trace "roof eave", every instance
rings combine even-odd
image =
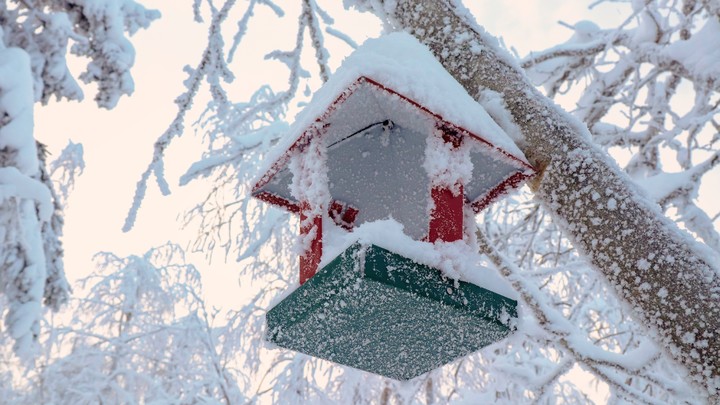
[[[271,204],[279,206],[291,212],[299,212],[299,204],[261,189],[267,184],[282,170],[286,167],[291,157],[297,149],[301,151],[309,142],[311,138],[318,134],[322,135],[327,125],[327,120],[334,111],[363,84],[372,85],[381,90],[394,95],[414,106],[420,111],[433,117],[439,124],[479,142],[485,146],[496,150],[521,171],[514,173],[489,192],[472,203],[475,212],[479,212],[492,202],[513,188],[517,188],[526,179],[536,174],[534,168],[524,159],[496,146],[481,136],[470,131],[460,126],[447,121],[440,115],[430,110],[406,96],[366,76],[359,76],[347,89],[340,93],[322,115],[316,118],[313,124],[305,128],[295,141],[255,183],[252,192],[252,196]]]

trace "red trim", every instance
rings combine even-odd
[[[336,218],[340,218],[343,210],[344,210],[344,204],[336,200],[333,200],[330,205],[328,212],[331,219],[335,220]]]
[[[458,134],[456,130],[452,128],[442,125],[437,127],[442,133],[442,138],[444,142],[451,144],[453,148],[458,148],[461,146],[463,138],[462,135]]]
[[[433,187],[431,190],[431,197],[434,203],[434,207],[430,217],[428,237],[429,242],[434,243],[439,240],[449,242],[463,239],[463,214],[464,198],[462,185],[459,185],[459,191],[456,195],[448,187]]]
[[[517,188],[527,179],[533,176],[534,172],[530,174],[526,172],[515,172],[504,180],[497,186],[484,195],[470,203],[475,213],[478,213],[486,208],[490,204],[513,189]],[[290,212],[296,214],[300,213],[300,208],[298,204],[279,196],[266,191],[260,191],[253,194],[253,197]],[[351,206],[346,215],[353,215],[349,212],[354,211],[354,216],[350,218],[344,218],[342,219],[353,227],[358,210]],[[337,225],[343,226],[341,223]]]
[[[275,194],[265,191],[258,191],[254,193],[253,192],[253,196],[258,199],[278,207],[283,208],[288,211],[292,213],[298,214],[300,211],[300,207],[298,204],[284,198]]]
[[[491,203],[507,193],[511,190],[520,186],[527,178],[531,177],[534,173],[530,174],[522,172],[515,172],[501,183],[483,196],[472,202],[472,207],[475,213],[478,213],[487,207]]]
[[[346,229],[350,230],[353,227],[359,211],[356,207],[348,206],[347,207],[341,218],[342,222],[346,225]]]
[[[299,282],[301,285],[314,276],[318,269],[322,254],[322,215],[317,215],[309,220],[305,213],[310,212],[310,206],[307,202],[303,202],[300,214],[300,231],[301,237],[310,234],[314,228],[316,232],[307,250],[300,255],[299,272]]]
[[[456,179],[457,193],[453,193],[450,187],[443,185],[444,186],[432,185],[430,192],[430,197],[433,202],[433,208],[430,214],[428,236],[428,241],[434,243],[439,240],[449,242],[463,239],[463,226],[464,184],[458,184],[459,179]],[[444,125],[438,125],[439,134],[432,134],[429,136],[441,136],[445,144],[445,148],[451,148],[457,150],[463,144],[463,137],[459,135],[455,130]],[[434,183],[432,178],[430,184]]]
[[[357,208],[343,202],[337,200],[333,200],[328,211],[329,217],[339,226],[349,231],[354,227],[354,223],[359,212]]]

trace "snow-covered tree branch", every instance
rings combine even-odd
[[[17,353],[28,359],[36,347],[43,302],[56,310],[67,300],[69,290],[63,268],[63,252],[60,240],[62,233],[62,205],[55,194],[46,165],[46,150],[35,139],[33,131],[33,106],[36,102],[47,103],[53,95],[58,99],[81,100],[84,94],[67,66],[67,53],[90,59],[86,71],[78,77],[86,83],[98,83],[96,101],[99,107],[114,108],[121,96],[133,93],[133,82],[129,71],[134,62],[134,49],[125,36],[147,26],[160,14],[147,10],[133,0],[72,1],[17,0],[0,4],[0,167],[0,261],[0,299],[8,303],[7,311],[2,311],[11,336],[15,339]]]

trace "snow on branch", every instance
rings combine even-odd
[[[522,64],[536,80],[536,84],[544,84],[550,97],[560,88],[580,87],[579,77],[590,77],[591,81],[578,100],[575,115],[587,124],[597,142],[606,148],[625,147],[634,152],[625,169],[643,188],[650,189],[663,209],[677,208],[679,220],[692,232],[717,251],[720,247],[720,235],[709,216],[699,209],[696,202],[703,177],[717,165],[717,128],[713,119],[719,113],[720,79],[720,55],[715,48],[709,49],[707,45],[720,39],[720,22],[710,16],[713,10],[708,2],[685,1],[681,6],[662,5],[656,2],[633,3],[632,18],[617,29],[595,30],[593,41],[578,45],[573,39],[562,45],[529,56]],[[686,173],[668,175],[661,168],[670,164],[678,164]],[[570,61],[588,57],[589,66],[581,69]],[[576,24],[574,39],[583,29]],[[685,183],[665,182],[672,177]],[[646,93],[646,100],[637,100],[638,95]],[[548,73],[553,65],[561,71]],[[603,70],[594,68],[601,63],[606,64]],[[688,99],[695,99],[688,111]]]
[[[123,231],[127,232],[132,229],[139,209],[146,192],[148,179],[154,174],[160,189],[164,195],[170,194],[170,189],[165,179],[163,162],[165,151],[175,137],[179,137],[183,134],[185,116],[189,110],[203,80],[208,80],[216,100],[221,100],[224,92],[220,86],[219,77],[231,81],[232,75],[227,67],[224,57],[221,30],[222,23],[227,17],[230,11],[235,4],[235,0],[227,0],[223,5],[222,9],[214,14],[209,30],[208,39],[208,45],[195,69],[188,69],[190,76],[185,83],[187,91],[174,100],[178,107],[178,111],[175,117],[167,129],[155,142],[152,160],[138,182],[132,203],[123,227]]]
[[[317,16],[322,17],[328,24],[333,22],[322,9],[316,4],[315,0],[303,0],[303,15],[312,41],[312,45],[316,52],[315,55],[320,71],[320,75],[323,82],[327,82],[330,74],[330,70],[327,63],[329,55],[327,50],[324,45],[324,41]]]
[[[16,353],[28,361],[37,347],[43,302],[55,311],[67,300],[70,289],[64,275],[62,243],[62,203],[54,192],[52,182],[46,168],[46,150],[33,137],[33,110],[35,102],[47,103],[51,98],[77,100],[83,99],[82,90],[67,67],[67,53],[89,59],[87,69],[78,77],[86,82],[98,83],[96,101],[101,108],[113,108],[121,96],[132,93],[133,83],[130,71],[134,63],[134,50],[126,36],[148,26],[160,13],[148,10],[132,0],[59,1],[51,0],[9,0],[0,6],[0,122],[0,216],[3,228],[0,232],[0,287],[9,304],[3,313],[10,334],[15,340]]]
[[[630,350],[626,349],[621,353],[601,347],[603,339],[597,339],[595,343],[588,340],[588,332],[582,328],[589,321],[579,317],[583,311],[571,311],[569,320],[556,306],[556,294],[548,290],[540,280],[550,274],[520,268],[509,258],[499,251],[496,244],[491,241],[480,227],[476,235],[479,248],[501,272],[521,296],[522,305],[536,321],[542,332],[536,331],[527,318],[521,321],[520,333],[528,334],[525,339],[537,339],[545,335],[548,343],[554,344],[567,354],[557,367],[556,372],[530,378],[542,393],[550,384],[549,379],[557,379],[577,363],[627,398],[645,403],[655,403],[654,399],[642,393],[649,387],[637,389],[645,384],[653,385],[653,390],[667,390],[666,395],[670,397],[685,397],[694,395],[688,388],[674,383],[675,376],[658,375],[652,371],[655,365],[660,359],[660,352],[656,346],[647,340]],[[595,299],[590,292],[598,288],[592,285],[585,294],[580,294],[581,300],[573,304],[574,308],[582,309]],[[512,236],[518,232],[514,230],[506,230],[508,236],[496,235],[502,241],[517,239],[521,243],[526,243],[522,237]],[[635,386],[628,384],[629,376],[636,377]],[[539,214],[534,209],[526,220]],[[585,265],[569,270],[576,273]],[[529,242],[541,246],[542,241],[538,240]],[[562,271],[555,266],[553,273],[558,274]],[[489,228],[497,228],[488,223]],[[541,393],[539,399],[545,394]]]
[[[135,88],[130,71],[134,63],[135,51],[125,34],[134,34],[139,28],[147,28],[151,22],[160,16],[157,11],[148,10],[133,0],[101,0],[83,2],[39,0],[12,0],[0,10],[5,28],[5,44],[22,48],[31,55],[35,99],[46,104],[53,95],[58,99],[81,100],[83,96],[82,90],[68,69],[66,58],[68,53],[89,59],[86,70],[78,77],[86,83],[97,83],[98,89],[95,100],[100,107],[110,109],[114,107],[121,96],[131,94]]]
[[[74,143],[70,140],[64,149],[61,151],[59,156],[51,162],[48,168],[49,176],[53,178],[53,182],[58,187],[59,199],[59,204],[65,207],[69,195],[74,188],[77,178],[84,173],[85,166],[83,145]]]
[[[255,174],[256,167],[267,151],[287,129],[284,116],[288,104],[297,96],[300,82],[309,78],[310,73],[301,62],[306,47],[305,33],[309,34],[309,42],[314,53],[321,79],[325,80],[329,77],[328,55],[322,34],[322,28],[331,29],[334,21],[326,11],[314,0],[302,1],[298,15],[294,46],[288,50],[275,49],[267,53],[265,58],[283,63],[288,69],[287,87],[279,91],[274,90],[267,86],[261,86],[248,102],[228,104],[215,101],[209,105],[199,122],[205,133],[210,148],[200,161],[195,163],[180,180],[181,185],[199,177],[215,177],[220,187],[213,187],[208,198],[188,212],[184,218],[186,225],[196,219],[200,220],[201,231],[197,241],[197,248],[220,247],[228,254],[231,246],[240,247],[249,234],[269,236],[265,231],[251,231],[249,218],[257,218],[248,200],[249,192],[247,185]],[[127,218],[124,230],[130,229],[147,187],[147,182],[152,174],[159,178],[156,167],[163,158],[167,145],[184,130],[183,124],[184,114],[198,90],[197,86],[180,98],[187,108],[183,108],[171,126],[172,136],[163,135],[156,145],[153,161],[139,181],[133,205]],[[236,34],[228,52],[228,61],[234,59],[247,30],[247,25],[259,6],[270,7],[277,17],[285,16],[285,10],[268,1],[251,1],[239,18]],[[186,83],[199,83],[202,79],[202,68],[208,64],[200,63]],[[238,257],[247,257],[248,253],[260,248],[267,240],[264,236],[261,241],[255,241]],[[214,45],[210,39],[206,53],[212,47],[214,55],[222,55],[222,48]],[[229,201],[221,193],[227,193],[227,188],[232,188],[231,194],[235,200]],[[270,224],[276,224],[275,220],[269,218]],[[222,19],[213,25],[219,27]]]
[[[226,349],[238,343],[226,330],[232,327],[219,325],[218,312],[205,307],[200,274],[193,265],[186,262],[183,249],[176,245],[167,244],[151,249],[144,254],[122,257],[104,251],[96,256],[97,270],[81,282],[87,290],[85,298],[73,300],[73,319],[54,332],[59,345],[64,342],[72,345],[73,350],[61,353],[37,372],[44,383],[25,398],[26,403],[50,402],[57,403],[90,403],[101,397],[107,401],[117,403],[129,402],[161,403],[173,398],[184,403],[196,401],[227,404],[245,403],[243,380],[228,364],[233,361],[231,351]]]

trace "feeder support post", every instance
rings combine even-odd
[[[460,240],[463,238],[463,224],[464,186],[458,178],[454,186],[435,181],[431,177],[431,188],[430,197],[433,201],[433,207],[431,211],[430,217],[428,237],[429,242],[434,243],[438,240],[448,242]],[[462,137],[443,128],[439,128],[445,147],[450,148],[454,152],[458,152],[462,142]],[[440,136],[439,133],[434,136]]]
[[[326,210],[330,200],[328,187],[327,166],[327,151],[322,138],[321,127],[312,127],[305,135],[304,144],[300,151],[290,162],[290,170],[293,175],[291,187],[291,193],[299,201],[300,221],[300,238],[299,281],[301,285],[314,276],[318,269],[322,255],[323,221],[323,214]]]
[[[300,232],[303,250],[300,256],[300,268],[299,281],[301,285],[314,276],[318,269],[322,255],[322,215],[314,214],[308,202],[301,203],[300,218]]]

